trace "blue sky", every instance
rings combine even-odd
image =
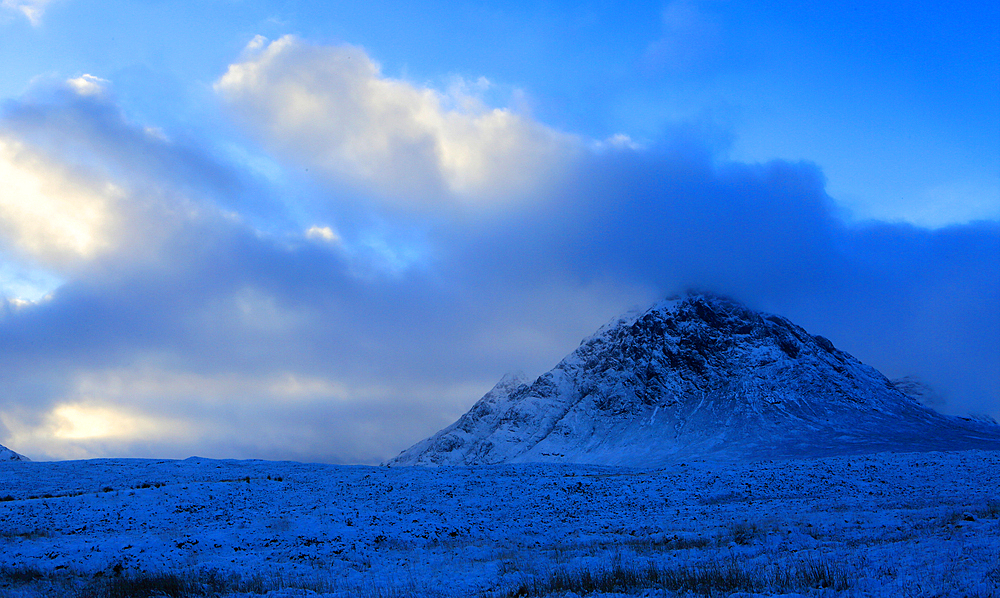
[[[724,1],[636,3],[507,3],[111,2],[3,0],[0,12],[0,240],[0,344],[8,360],[0,405],[0,443],[38,458],[201,455],[371,462],[385,459],[455,418],[509,369],[539,375],[614,314],[690,286],[713,289],[790,317],[892,376],[917,375],[940,389],[944,411],[1000,414],[997,334],[1000,323],[1000,10],[985,3],[737,3]]]

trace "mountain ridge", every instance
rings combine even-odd
[[[899,390],[882,374],[835,347],[827,338],[812,335],[782,316],[754,311],[731,299],[701,292],[662,300],[646,311],[623,316],[605,325],[548,372],[533,381],[505,377],[456,422],[399,454],[389,465],[475,465],[510,462],[563,462],[618,465],[659,465],[692,458],[731,460],[905,450],[932,450],[958,448],[1000,448],[1000,427],[941,415]]]
[[[5,447],[0,444],[0,462],[7,461],[31,461],[28,458]]]

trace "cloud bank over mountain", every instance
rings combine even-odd
[[[285,458],[335,462],[378,462],[454,420],[510,369],[536,375],[548,369],[596,327],[624,311],[691,287],[729,294],[755,307],[784,315],[891,376],[916,375],[941,391],[948,411],[1000,414],[1000,223],[991,220],[930,230],[896,223],[847,224],[826,191],[821,165],[779,160],[761,164],[730,161],[699,133],[669,134],[651,143],[594,143],[554,129],[513,108],[490,108],[471,85],[448,91],[385,76],[363,48],[324,46],[285,36],[277,41],[256,40],[213,84],[221,112],[232,119],[233,139],[224,143],[134,120],[118,105],[112,81],[83,76],[60,82],[44,81],[0,111],[0,243],[4,259],[61,282],[29,299],[8,291],[0,309],[0,348],[5,358],[0,396],[0,443],[34,459],[115,455]]]

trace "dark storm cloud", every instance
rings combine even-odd
[[[990,341],[1000,330],[1000,225],[990,221],[929,231],[909,225],[873,222],[850,226],[836,217],[834,203],[825,193],[823,175],[815,164],[779,162],[752,165],[717,162],[695,148],[668,147],[594,158],[543,213],[505,228],[476,230],[475,239],[489,238],[468,272],[502,272],[510,281],[568,275],[582,282],[603,277],[653,288],[659,295],[688,288],[706,289],[733,295],[753,305],[787,315],[814,331],[840,340],[844,348],[893,376],[920,375],[950,396],[952,411],[999,411],[1000,345]]]
[[[520,264],[534,259],[546,270],[573,273],[581,279],[604,275],[627,278],[664,289],[688,286],[762,286],[789,282],[790,276],[805,281],[819,276],[828,265],[840,226],[831,213],[831,202],[823,190],[822,174],[813,165],[778,162],[762,165],[716,164],[708,154],[689,148],[665,149],[591,157],[571,184],[531,218],[510,223],[509,227],[493,229],[494,237],[481,255],[495,255],[499,270],[507,263],[520,270]],[[476,230],[478,239],[491,230]],[[498,247],[510,247],[498,254]]]

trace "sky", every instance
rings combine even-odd
[[[618,3],[604,2],[393,2],[345,3],[263,0],[0,0],[0,357],[0,444],[39,460],[111,457],[285,459],[334,463],[379,463],[455,420],[508,371],[540,376],[608,320],[686,289],[705,289],[787,317],[892,377],[914,376],[935,389],[935,407],[947,413],[1000,416],[1000,9],[983,2],[738,3],[722,0]]]

